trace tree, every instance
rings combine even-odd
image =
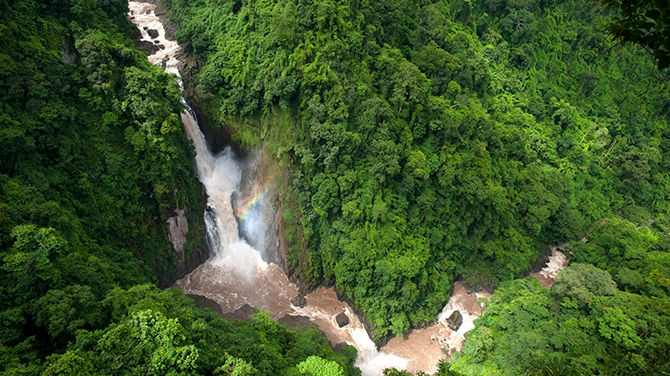
[[[169,375],[190,374],[195,370],[198,357],[198,352],[194,345],[187,344],[186,332],[176,319],[169,319],[162,314],[149,310],[134,313],[117,326],[111,328],[101,337],[96,346],[97,354],[96,361],[98,369],[106,369],[117,375]]]
[[[599,326],[599,333],[604,337],[613,341],[617,344],[627,349],[634,350],[639,346],[641,341],[635,330],[635,323],[623,313],[621,309],[617,307],[608,307],[605,308],[602,316],[598,318]]]
[[[608,272],[601,270],[590,264],[583,264],[573,263],[567,268],[559,273],[556,277],[556,281],[552,288],[552,292],[561,297],[575,298],[580,304],[585,305],[591,302],[591,300],[597,296],[612,296],[617,292],[616,285]]]
[[[253,365],[242,359],[233,357],[226,354],[227,356],[225,363],[214,371],[214,375],[221,376],[255,376],[259,374],[258,370],[253,367]]]
[[[45,326],[52,337],[58,337],[62,334],[67,334],[72,340],[79,329],[94,329],[99,325],[102,320],[101,308],[99,303],[91,291],[90,286],[83,286],[75,285],[66,287],[64,290],[49,290],[46,295],[37,300],[36,305],[38,310],[37,319],[37,324]]]
[[[11,234],[16,239],[12,252],[4,257],[2,268],[11,274],[14,282],[11,292],[22,295],[23,299],[36,297],[44,293],[47,287],[59,283],[61,279],[61,271],[54,264],[57,257],[67,247],[67,243],[54,228],[39,228],[33,224],[15,226]]]
[[[45,376],[83,376],[88,375],[95,376],[99,375],[94,366],[90,355],[78,350],[73,350],[61,355],[54,355],[49,358],[49,363],[43,374]]]
[[[309,376],[343,376],[344,374],[342,369],[339,364],[333,361],[325,360],[317,356],[310,356],[305,360],[297,365],[298,370],[303,374]]]
[[[653,56],[656,61],[659,70],[666,69],[670,64],[670,3],[663,0],[599,0],[605,6],[613,9],[618,13],[606,27],[621,44],[630,43],[638,44]]]

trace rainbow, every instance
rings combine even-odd
[[[267,191],[268,187],[265,183],[264,185],[258,186],[254,195],[237,207],[235,211],[235,216],[241,219],[245,219],[260,201]]]

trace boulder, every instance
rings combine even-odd
[[[316,327],[311,321],[309,317],[305,316],[295,316],[286,314],[276,322],[282,324],[294,329],[299,328],[312,327]]]
[[[463,321],[463,319],[462,314],[458,311],[454,311],[452,314],[446,321],[450,329],[454,331],[457,331],[460,327]]]
[[[332,347],[334,351],[340,353],[345,347],[350,346],[347,342],[341,342]]]
[[[148,41],[139,40],[135,40],[135,44],[138,49],[139,49],[147,55],[151,55],[158,51],[159,49],[158,45],[155,44]]]
[[[225,313],[221,316],[233,320],[250,321],[251,317],[250,316],[258,312],[258,309],[253,307],[248,304],[247,303],[234,312],[230,313]]]
[[[161,67],[164,69],[165,69],[170,58],[169,55],[166,55],[162,60],[159,65]]]
[[[295,306],[300,308],[304,308],[306,305],[306,299],[304,296],[298,295],[300,296],[296,296],[292,301],[291,299],[291,304]]]
[[[345,313],[343,312],[336,316],[336,321],[339,327],[343,327],[349,324],[349,319]]]
[[[159,32],[157,30],[153,29],[147,29],[147,32],[149,36],[153,39],[158,37],[159,36]]]
[[[208,298],[204,296],[193,294],[187,294],[187,296],[194,300],[197,307],[202,308],[209,308],[213,310],[220,315],[223,315],[221,307],[217,302]]]

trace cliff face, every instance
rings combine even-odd
[[[168,257],[168,262],[159,267],[154,268],[159,286],[164,288],[172,285],[175,281],[189,273],[205,261],[209,257],[203,213],[206,196],[204,188],[197,179],[195,169],[192,175],[196,185],[175,181],[174,190],[175,197],[191,197],[187,200],[176,200],[180,203],[175,207],[162,210],[160,219],[167,227],[165,232],[170,250]],[[143,26],[153,41],[142,41],[142,32],[137,28],[134,37],[135,44],[148,56],[164,48],[163,43],[170,41],[175,41],[175,32],[177,28],[169,20],[162,4],[157,1],[139,1],[144,3],[157,4],[154,13],[159,19],[165,30],[164,39],[158,38],[160,32]],[[187,54],[180,52],[175,57],[180,61],[183,67],[187,66],[189,59]],[[130,12],[129,17],[131,21],[137,21],[140,12],[136,9]],[[205,116],[200,117],[206,122]]]
[[[175,208],[173,215],[164,220],[168,228],[168,237],[170,241],[171,249],[175,252],[173,262],[170,269],[163,271],[156,271],[159,285],[162,288],[166,288],[195,269],[209,258],[209,249],[207,244],[205,224],[203,218],[203,205],[198,205],[197,210],[194,210],[187,205],[183,208]],[[201,194],[202,202],[206,202],[206,196],[203,189]]]

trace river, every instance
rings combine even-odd
[[[244,167],[229,148],[215,155],[210,151],[191,109],[181,114],[187,137],[192,140],[196,150],[196,164],[198,177],[205,187],[208,197],[205,219],[211,251],[210,259],[173,285],[186,293],[204,296],[218,303],[224,313],[236,311],[245,304],[267,311],[272,318],[279,319],[286,315],[305,316],[320,328],[332,344],[346,343],[356,347],[358,351],[357,365],[365,376],[381,376],[383,369],[392,367],[413,372],[422,371],[434,374],[438,360],[447,358],[446,352],[461,349],[466,332],[474,328],[473,320],[480,315],[483,309],[477,299],[491,297],[487,292],[468,290],[462,283],[456,283],[451,298],[440,314],[435,324],[423,329],[410,330],[404,337],[391,339],[382,349],[378,350],[359,319],[348,304],[339,300],[332,288],[321,288],[306,295],[306,305],[301,308],[290,303],[298,294],[298,290],[278,265],[264,262],[260,253],[239,236],[239,209],[236,217],[232,202],[234,193],[247,198],[243,212],[251,213],[244,222],[245,232],[257,231],[260,216],[252,214],[265,202],[267,189],[258,182],[247,188],[250,192],[239,192]],[[154,12],[156,4],[129,2],[129,16],[142,32],[142,39],[161,47],[147,58],[153,63],[164,66],[166,70],[179,76],[177,67],[180,48],[176,41],[166,40],[164,27]],[[448,327],[447,320],[455,310],[463,316],[463,322],[455,332]],[[349,324],[340,328],[334,317],[344,312],[350,320]]]

